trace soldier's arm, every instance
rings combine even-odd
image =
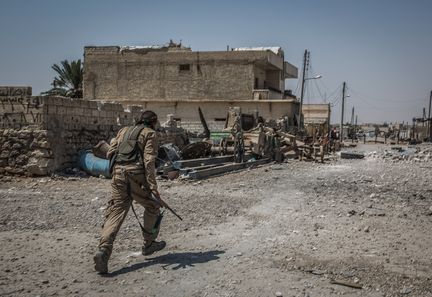
[[[144,165],[146,180],[150,190],[157,193],[156,171],[155,164],[156,159],[158,151],[158,142],[156,132],[152,130],[152,132],[147,133],[145,145],[143,152],[143,157]]]
[[[119,140],[120,140],[123,134],[125,128],[124,126],[118,133],[116,137],[111,140],[109,150],[108,148],[107,157],[109,160],[111,157],[117,149]]]

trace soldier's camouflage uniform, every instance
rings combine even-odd
[[[140,133],[138,137],[138,144],[143,154],[142,158],[143,164],[139,161],[132,164],[123,165],[115,164],[112,176],[112,197],[108,204],[105,215],[105,220],[102,228],[99,248],[105,249],[110,256],[115,238],[127,214],[132,202],[132,199],[145,208],[144,215],[144,245],[149,245],[158,236],[158,230],[155,232],[153,228],[160,213],[159,205],[151,200],[147,199],[150,191],[157,191],[155,164],[158,148],[158,142],[156,133],[152,128],[145,127]],[[111,143],[108,153],[108,158],[115,152],[127,129],[127,127],[120,130],[116,137]]]

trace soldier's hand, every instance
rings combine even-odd
[[[152,193],[157,201],[158,204],[162,207],[167,207],[167,204],[162,199],[160,196],[159,192],[156,190],[152,190]]]
[[[152,190],[152,192],[156,197],[160,199],[160,195],[158,191],[159,190]]]

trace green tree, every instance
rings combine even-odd
[[[49,90],[41,94],[44,95],[49,95],[62,96],[74,98],[82,98],[83,96],[82,86],[83,78],[83,69],[82,64],[80,59],[69,62],[67,60],[61,61],[61,67],[57,64],[53,64],[52,68],[57,74],[52,83],[51,84],[53,87]]]

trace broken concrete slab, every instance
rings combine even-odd
[[[225,163],[228,162],[233,162],[234,158],[233,156],[220,156],[216,157],[208,158],[203,158],[187,160],[181,160],[173,162],[173,167],[178,170],[182,168],[193,167],[208,165]]]
[[[340,154],[341,158],[344,159],[362,159],[366,156],[363,153],[355,152],[341,151]]]
[[[271,161],[267,157],[266,159],[262,159],[254,161],[247,162],[241,163],[233,163],[211,168],[201,170],[197,170],[189,172],[188,176],[192,179],[200,179],[225,173],[239,170],[252,167],[255,166],[265,164]]]

